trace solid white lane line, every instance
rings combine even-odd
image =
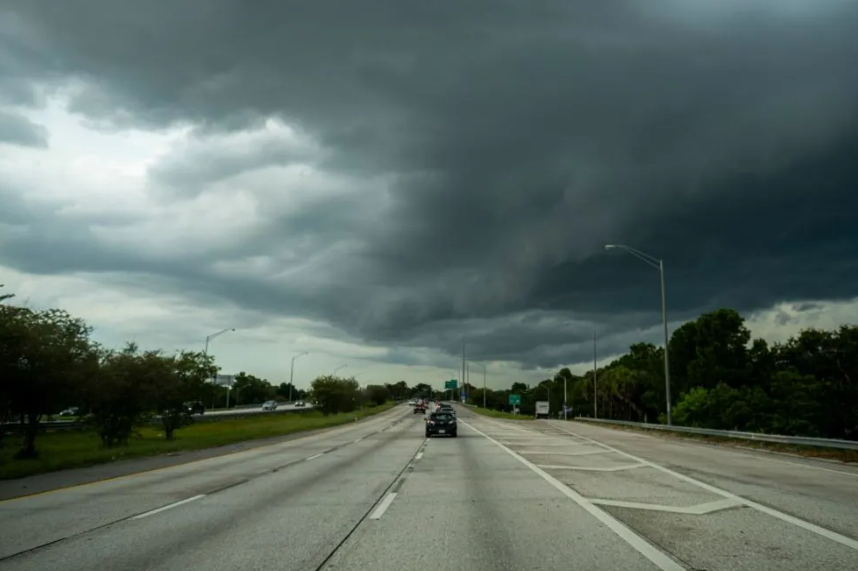
[[[369,517],[369,519],[377,520],[381,518],[392,503],[397,495],[398,494],[394,492],[389,493],[376,508]]]
[[[683,567],[667,555],[657,549],[618,520],[537,466],[494,439],[468,424],[462,421],[467,426],[490,441],[537,474],[559,491],[597,519],[642,555],[663,571],[687,571]]]
[[[201,494],[158,508],[132,517],[131,519],[140,519],[151,516],[176,507],[180,506],[205,497],[205,494]]]
[[[858,541],[804,520],[795,517],[713,486],[701,481],[627,453],[607,445],[565,429],[560,429],[587,440],[604,448],[672,476],[683,481],[693,484],[703,489],[728,499],[734,500],[761,512],[821,536],[832,540],[858,551]]]
[[[322,454],[324,453],[320,453],[307,458],[304,460],[309,461],[318,458],[324,455]]]

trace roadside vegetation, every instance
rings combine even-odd
[[[12,294],[0,295],[0,479],[139,456],[203,448],[336,425],[385,410],[396,399],[405,399],[426,386],[409,387],[405,384],[360,386],[353,378],[319,377],[306,392],[282,382],[278,387],[267,380],[243,372],[237,375],[228,400],[226,388],[210,382],[219,370],[212,356],[203,352],[144,350],[132,342],[118,350],[102,347],[91,338],[92,328],[83,320],[58,309],[36,310],[12,304]],[[278,414],[202,423],[194,422],[192,403],[214,406],[260,404],[268,400],[284,401],[291,392],[293,398],[316,402],[311,412]],[[79,420],[81,430],[53,432],[49,420]]]
[[[110,448],[102,446],[98,434],[94,431],[49,432],[39,435],[39,457],[24,459],[15,459],[13,446],[0,448],[0,479],[12,479],[41,473],[106,463],[127,459],[223,446],[240,442],[274,437],[346,424],[390,409],[396,403],[387,402],[381,405],[369,405],[357,411],[343,412],[326,416],[320,412],[289,413],[227,419],[216,422],[197,423],[184,429],[179,436],[169,441],[165,439],[163,428],[155,426],[140,427],[124,446]]]
[[[858,326],[845,325],[833,330],[807,329],[785,342],[771,345],[762,339],[753,339],[741,315],[732,309],[719,309],[684,324],[673,332],[669,344],[673,424],[692,427],[850,440],[858,440]],[[552,413],[560,412],[564,397],[564,378],[568,392],[567,402],[572,408],[570,416],[592,416],[595,398],[600,418],[665,424],[666,409],[663,349],[647,343],[631,345],[629,352],[595,371],[590,370],[579,376],[564,368],[551,378],[537,384],[514,383],[509,390],[487,390],[486,397],[487,408],[510,413],[509,394],[521,395],[520,412],[533,417],[536,401],[550,398]],[[483,389],[471,386],[467,392],[469,404],[483,404]]]

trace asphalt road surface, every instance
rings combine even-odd
[[[287,570],[403,571],[429,568],[434,571],[623,570],[789,571],[858,569],[858,468],[829,463],[679,441],[572,422],[496,420],[460,410],[459,438],[423,438],[423,417],[403,405],[369,420],[308,437],[121,478],[0,502],[0,570],[23,570]]]

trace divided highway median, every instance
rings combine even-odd
[[[43,473],[108,463],[120,460],[210,448],[259,439],[269,438],[342,425],[391,409],[396,403],[389,402],[382,405],[365,408],[357,411],[326,416],[319,412],[312,411],[286,414],[243,416],[239,418],[224,417],[216,422],[206,422],[196,423],[177,432],[174,441],[165,441],[163,428],[156,426],[141,427],[136,436],[131,438],[126,446],[107,448],[101,447],[99,437],[94,431],[49,432],[39,436],[39,454],[37,458],[13,459],[17,447],[7,438],[0,450],[0,479],[13,479]]]

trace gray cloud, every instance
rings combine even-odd
[[[628,243],[666,260],[670,318],[679,320],[725,304],[748,312],[787,300],[854,297],[858,238],[851,215],[858,208],[856,152],[858,148],[858,42],[851,23],[858,19],[858,4],[834,1],[807,3],[798,12],[782,2],[757,2],[753,10],[737,11],[733,5],[621,2],[468,2],[445,5],[377,1],[312,4],[282,2],[203,2],[118,4],[107,0],[71,4],[32,0],[14,7],[22,31],[13,42],[0,34],[0,50],[17,55],[17,76],[36,83],[74,77],[88,84],[72,103],[73,110],[102,126],[161,128],[190,121],[201,125],[200,138],[252,128],[271,115],[295,125],[325,149],[318,165],[356,181],[355,194],[309,203],[296,212],[266,211],[257,229],[220,257],[267,255],[285,267],[304,268],[286,277],[215,278],[211,258],[167,261],[114,256],[82,242],[66,245],[77,253],[51,256],[46,237],[9,245],[9,263],[46,272],[80,266],[164,275],[182,289],[228,298],[251,308],[325,320],[367,340],[409,346],[428,345],[456,353],[456,335],[479,339],[485,356],[516,359],[530,366],[587,359],[593,326],[619,342],[658,321],[658,275],[623,252],[603,252],[604,243]],[[176,194],[197,192],[204,184],[263,166],[307,159],[301,150],[275,142],[237,151],[176,153],[149,175]],[[571,331],[522,316],[569,315],[581,324]]]
[[[48,132],[46,128],[31,121],[25,117],[14,113],[4,111],[0,108],[0,143],[4,143],[23,146],[45,148],[48,146]]]

